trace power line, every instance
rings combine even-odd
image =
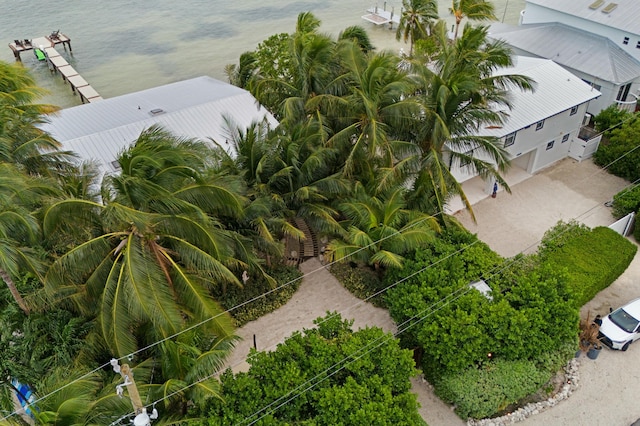
[[[201,321],[169,336],[155,342],[135,351],[130,354],[116,359],[119,361],[133,356],[198,327],[223,315],[262,298],[294,283],[327,267],[340,262],[378,243],[395,236],[401,232],[396,230],[395,232],[356,250],[350,254],[300,276],[251,299],[245,301],[214,316]],[[110,365],[108,362],[100,366],[64,385],[33,401],[27,406],[32,406],[73,384]],[[600,173],[616,162],[640,148],[640,144],[634,148],[617,158],[593,174],[588,178]],[[630,117],[600,132],[600,134],[613,129],[635,118],[635,114]],[[415,223],[409,226],[416,226],[425,221],[436,217],[445,213],[441,211],[434,214]],[[368,300],[385,291],[388,287],[375,294],[359,302],[355,306]],[[17,411],[14,412],[0,419],[1,421],[17,414]],[[578,216],[579,217],[600,206],[597,205]],[[405,278],[399,282],[394,283],[389,287],[392,287],[409,278]],[[538,245],[539,240],[532,246]],[[202,379],[206,380],[214,375]]]

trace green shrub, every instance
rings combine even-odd
[[[567,222],[561,220],[556,225],[545,232],[538,248],[538,253],[542,255],[547,252],[553,252],[559,249],[571,241],[580,236],[589,234],[591,230],[585,225],[574,220]]]
[[[596,164],[607,168],[610,173],[623,178],[633,183],[640,178],[640,149],[636,149],[640,146],[640,120],[637,119],[638,115],[637,112],[633,119],[624,123],[619,127],[613,130],[610,138],[607,143],[601,143],[593,158]]]
[[[605,132],[605,136],[609,136],[611,132],[611,127],[618,125],[629,118],[633,114],[627,111],[618,109],[616,105],[612,105],[607,108],[603,110],[597,115],[594,118],[595,125],[595,129],[599,132]]]
[[[495,360],[479,368],[471,367],[460,373],[445,375],[436,382],[435,389],[437,395],[444,400],[455,405],[455,411],[462,418],[485,418],[503,410],[508,406],[535,392],[550,379],[551,375],[548,371],[539,370],[532,361],[518,361]]]
[[[612,213],[615,218],[619,219],[627,215],[640,209],[640,186],[636,185],[625,189],[614,195]]]
[[[261,424],[353,425],[388,424],[412,426],[425,424],[418,414],[416,396],[410,392],[410,377],[416,374],[411,352],[400,348],[397,339],[378,328],[367,328],[352,333],[351,322],[344,321],[335,313],[316,321],[317,328],[295,333],[272,352],[252,352],[249,372],[234,374],[228,369],[221,377],[223,401],[216,399],[209,400],[207,409],[208,425],[242,424],[255,413],[260,413],[251,418]]]
[[[268,272],[277,281],[277,287],[287,283],[291,283],[275,291],[263,277],[251,277],[244,287],[228,286],[224,288],[218,287],[213,292],[214,297],[224,309],[228,310],[242,304],[243,305],[230,312],[237,327],[241,326],[277,309],[287,303],[295,293],[301,282],[301,272],[296,268],[284,266],[274,267]],[[252,299],[257,299],[249,303],[243,304]]]
[[[354,295],[359,298],[364,300],[366,299],[377,307],[386,307],[384,303],[384,299],[382,295],[374,296],[384,288],[384,284],[375,271],[367,266],[363,267],[355,267],[349,262],[339,262],[332,265],[330,271],[342,285]]]
[[[597,227],[588,233],[578,235],[560,247],[545,249],[541,254],[543,263],[555,269],[567,268],[569,276],[569,286],[574,295],[576,306],[580,307],[589,301],[600,291],[606,288],[625,271],[635,255],[637,246],[607,227]]]

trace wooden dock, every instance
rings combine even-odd
[[[61,43],[66,51],[67,47],[71,53],[72,51],[70,38],[58,31],[54,31],[50,35],[33,39],[15,40],[9,44],[9,47],[12,51],[16,60],[21,61],[20,53],[27,51],[30,51],[36,48],[44,49],[50,47],[54,47]]]
[[[68,82],[74,94],[77,93],[83,103],[89,103],[99,101],[103,99],[98,93],[67,61],[55,48],[56,45],[62,44],[66,52],[67,46],[70,52],[72,52],[69,37],[56,31],[47,36],[38,38],[31,40],[14,40],[9,46],[13,52],[16,60],[21,61],[20,53],[37,48],[44,52],[49,68],[52,73],[59,73],[66,84]]]
[[[390,12],[386,10],[386,1],[382,9],[377,6],[369,8],[366,14],[361,18],[376,25],[390,24],[390,28],[393,28],[394,23],[399,25],[400,21],[400,17],[402,10],[400,14],[395,14],[393,7]]]

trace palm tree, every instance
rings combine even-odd
[[[30,314],[30,308],[22,297],[13,280],[26,274],[30,273],[40,278],[44,266],[33,248],[41,241],[39,222],[32,212],[35,207],[40,196],[35,185],[35,179],[24,175],[12,165],[7,163],[0,163],[0,278],[5,282],[18,306],[26,314]]]
[[[341,31],[338,36],[338,41],[345,40],[351,40],[356,42],[364,53],[372,52],[375,48],[372,44],[370,40],[369,36],[365,29],[361,26],[350,26]]]
[[[296,30],[290,40],[288,56],[287,60],[291,74],[289,81],[278,78],[262,77],[259,72],[252,85],[252,92],[260,102],[271,107],[271,111],[282,121],[298,122],[306,119],[306,104],[309,99],[326,92],[334,77],[335,66],[334,53],[335,42],[328,36],[316,32],[320,22],[315,16],[308,12],[299,14]]]
[[[348,94],[342,97],[330,96],[318,97],[317,103],[324,102],[327,117],[336,121],[336,133],[327,141],[328,145],[337,148],[344,159],[343,176],[350,178],[354,178],[368,185],[379,180],[377,174],[379,168],[393,168],[404,155],[404,150],[414,148],[411,144],[398,140],[395,130],[404,126],[418,110],[415,101],[404,98],[406,94],[411,92],[413,88],[411,81],[404,72],[398,69],[398,57],[388,52],[380,52],[370,57],[362,52],[357,45],[349,41],[341,43],[340,52],[347,73],[344,79],[349,90]]]
[[[499,174],[508,168],[508,156],[496,138],[476,135],[483,126],[502,124],[506,114],[498,112],[498,108],[510,108],[506,89],[532,90],[532,82],[529,78],[518,75],[495,75],[496,69],[512,65],[510,51],[503,42],[486,43],[487,27],[465,27],[462,37],[452,44],[447,42],[446,24],[442,21],[436,25],[434,35],[440,39],[441,50],[429,68],[419,63],[414,69],[420,90],[417,97],[423,104],[423,117],[415,121],[410,138],[415,141],[420,151],[420,161],[414,164],[413,192],[409,198],[412,208],[428,209],[434,213],[441,212],[450,197],[459,195],[469,210],[473,213],[462,188],[450,171],[452,165],[463,163],[472,171],[484,178],[494,179],[508,190],[508,186]]]
[[[433,20],[438,19],[438,5],[436,0],[403,0],[403,10],[400,19],[399,25],[396,31],[396,41],[402,38],[404,42],[410,41],[410,49],[409,56],[413,56],[413,47],[416,40],[424,38],[428,35],[428,29],[429,23]]]
[[[44,231],[49,236],[87,226],[95,233],[89,240],[72,248],[55,261],[45,277],[45,290],[53,300],[67,301],[85,314],[97,314],[101,334],[115,355],[123,356],[136,350],[140,332],[148,325],[152,326],[152,338],[166,337],[194,322],[206,321],[206,328],[222,338],[231,334],[230,319],[210,296],[207,288],[224,283],[240,284],[232,269],[246,268],[246,264],[234,257],[235,237],[223,228],[217,219],[209,214],[236,214],[241,212],[242,201],[234,195],[233,188],[212,181],[204,174],[207,158],[203,143],[177,139],[154,127],[142,134],[134,146],[120,156],[121,175],[106,178],[103,183],[102,203],[89,200],[70,199],[57,202],[47,209],[44,216]]]
[[[340,204],[339,209],[346,220],[343,225],[344,231],[341,238],[332,240],[328,245],[325,254],[332,261],[338,261],[347,258],[379,268],[401,268],[403,263],[403,255],[432,240],[439,229],[437,222],[433,217],[415,210],[407,209],[404,197],[406,191],[401,185],[376,195],[369,195],[362,185],[357,185],[354,197]]]
[[[493,20],[497,20],[495,13],[495,8],[492,2],[484,0],[452,0],[452,6],[449,11],[455,16],[455,25],[454,40],[458,39],[458,34],[459,26],[463,18],[466,17],[472,20],[484,21]]]
[[[163,399],[163,406],[169,417],[172,413],[175,420],[185,421],[189,401],[202,408],[208,398],[214,398],[223,399],[220,390],[220,382],[212,376],[223,368],[225,358],[233,348],[236,338],[203,339],[198,333],[188,332],[182,334],[174,341],[166,341],[161,344],[158,357],[160,369],[159,375],[163,378],[163,382],[154,388],[154,394]]]
[[[0,61],[0,161],[13,163],[18,165],[29,174],[41,176],[53,176],[62,168],[66,167],[72,156],[69,152],[59,152],[60,144],[49,135],[40,130],[37,126],[45,121],[45,115],[56,112],[58,108],[51,105],[33,103],[47,92],[42,89],[38,88],[26,69],[19,65],[10,65]]]

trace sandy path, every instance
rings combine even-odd
[[[275,311],[249,323],[237,330],[237,334],[243,339],[236,347],[227,363],[235,372],[248,370],[249,365],[244,361],[253,345],[253,336],[256,335],[257,350],[274,350],[277,344],[282,342],[295,331],[314,327],[313,320],[325,316],[327,311],[338,311],[344,319],[354,319],[353,330],[369,326],[377,326],[388,332],[396,332],[396,326],[386,310],[378,308],[355,297],[341,285],[329,271],[323,267],[317,259],[310,259],[302,264],[300,268],[305,276],[298,290],[288,303]]]
[[[613,220],[609,210],[603,203],[626,186],[625,181],[602,172],[588,160],[581,163],[568,159],[512,187],[512,196],[501,191],[496,199],[486,198],[474,205],[477,224],[472,223],[467,212],[461,212],[456,215],[460,221],[499,254],[509,257],[523,251],[532,252],[545,231],[561,219],[567,221],[574,218],[590,226],[609,225]],[[313,319],[325,315],[327,310],[340,312],[344,318],[354,319],[354,330],[366,326],[377,326],[387,331],[396,332],[396,327],[386,311],[364,302],[351,295],[317,260],[311,259],[300,266],[306,275],[298,291],[287,304],[276,311],[246,325],[237,331],[243,339],[235,349],[228,363],[235,371],[247,371],[248,365],[245,361],[255,334],[258,350],[271,350],[295,331],[313,327]],[[625,353],[604,350],[596,361],[584,358],[580,368],[581,384],[570,398],[552,409],[523,421],[521,425],[627,425],[640,416],[640,406],[634,403],[640,390],[640,343]],[[636,256],[630,268],[608,289],[602,292],[585,308],[598,313],[608,313],[609,306],[616,307],[640,295],[640,256]],[[465,424],[451,409],[434,395],[429,384],[418,378],[413,378],[412,388],[422,406],[420,413],[430,426],[456,426]]]

